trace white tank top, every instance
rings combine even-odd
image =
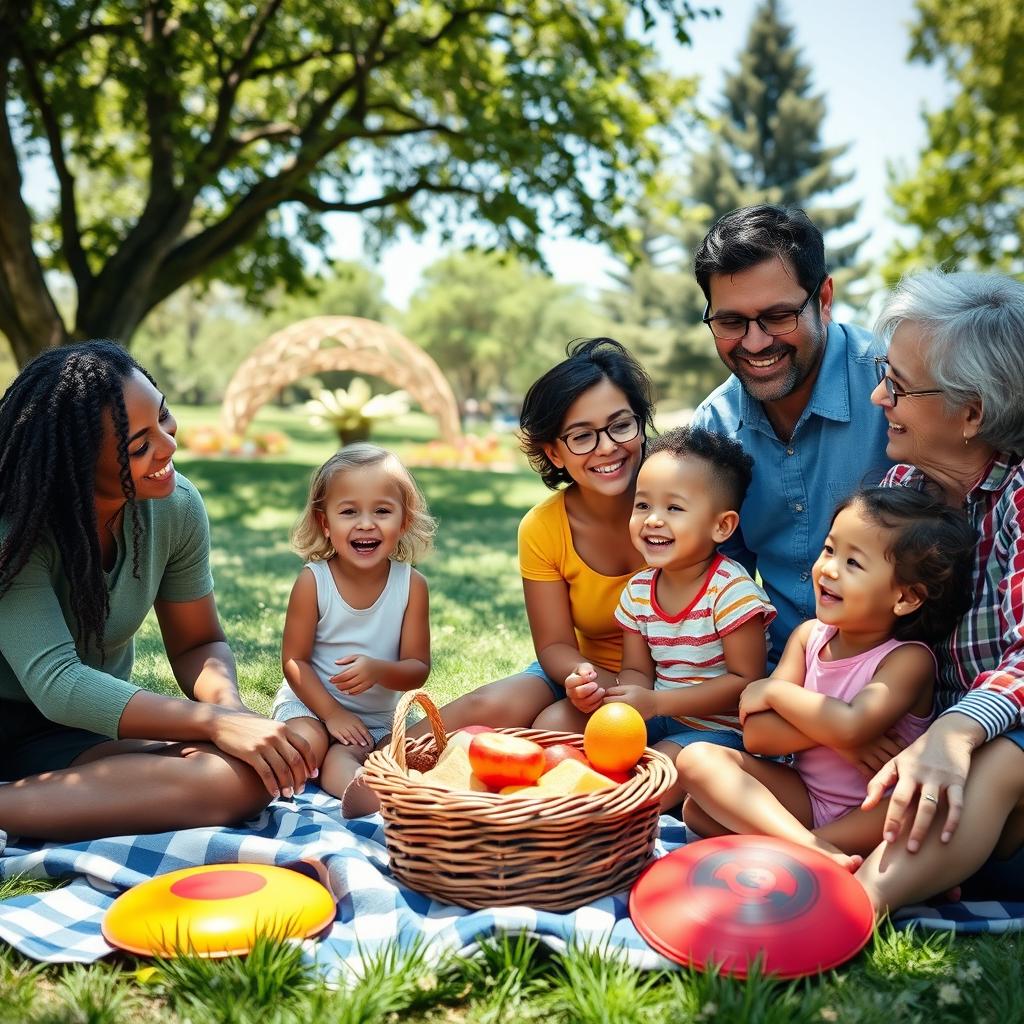
[[[312,571],[317,587],[318,620],[310,663],[327,691],[346,709],[356,713],[368,728],[390,728],[401,693],[378,685],[354,696],[339,692],[328,680],[345,668],[336,664],[336,659],[359,654],[382,660],[398,661],[402,627],[410,590],[411,567],[408,563],[391,561],[388,578],[380,595],[373,605],[365,609],[353,609],[341,595],[326,561],[310,561],[305,567]],[[299,699],[285,681],[275,697],[274,707]]]

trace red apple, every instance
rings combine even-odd
[[[603,769],[594,768],[595,771],[612,781],[619,784],[626,782],[633,777],[633,770],[623,771],[601,770]]]
[[[532,785],[544,771],[544,750],[540,745],[522,738],[492,731],[477,734],[473,738],[468,751],[474,774],[489,787],[498,790],[509,785]]]
[[[492,727],[484,725],[472,725],[460,728],[457,732],[465,733],[473,735],[495,731]]]
[[[545,762],[544,773],[548,772],[561,762],[569,759],[578,761],[589,767],[589,763],[582,751],[572,745],[562,743],[549,746],[544,748],[544,758]]]

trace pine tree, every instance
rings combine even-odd
[[[605,297],[609,315],[620,322],[619,333],[624,339],[642,334],[643,329],[663,324],[660,358],[647,356],[663,393],[696,402],[725,375],[724,368],[714,359],[709,334],[700,320],[706,302],[690,271],[693,251],[716,219],[741,206],[767,202],[802,207],[826,235],[827,254],[842,300],[857,304],[848,287],[864,274],[855,262],[861,239],[841,245],[830,245],[828,233],[851,225],[859,205],[829,206],[825,198],[850,180],[853,174],[838,171],[835,166],[849,146],[825,146],[820,135],[826,111],[824,96],[813,93],[812,72],[796,43],[794,28],[783,20],[780,0],[765,0],[755,12],[737,68],[726,76],[722,94],[708,125],[708,146],[692,155],[685,178],[664,187],[663,197],[638,215],[640,237],[651,235],[665,219],[664,206],[674,204],[678,211],[669,215],[670,240],[647,237],[642,257],[620,279],[633,294],[630,304],[636,323],[625,321],[622,301],[611,293]],[[661,297],[672,281],[671,303],[666,304]]]

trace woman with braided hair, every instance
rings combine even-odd
[[[156,384],[121,347],[111,342],[94,342],[48,350],[24,368],[0,401],[0,782],[0,829],[13,834],[61,840],[232,823],[257,813],[272,797],[300,790],[317,769],[309,745],[288,727],[250,712],[239,699],[234,661],[218,620],[209,565],[209,527],[200,495],[173,467],[176,424]],[[130,683],[135,633],[153,607],[173,673],[187,700],[155,694]]]

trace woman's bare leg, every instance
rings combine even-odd
[[[441,717],[448,733],[472,725],[485,725],[497,728],[528,728],[539,714],[554,701],[552,691],[544,680],[532,674],[521,673],[486,684],[457,698],[439,709]],[[425,718],[407,731],[409,739],[431,734],[429,723]]]
[[[947,844],[941,841],[941,827],[946,815],[945,799],[940,802],[932,827],[916,853],[908,853],[903,835],[895,843],[878,845],[857,873],[878,914],[948,891],[976,872],[996,848],[1012,815],[1008,835],[1021,835],[1019,814],[1024,804],[1024,751],[1010,740],[996,739],[984,745],[973,756],[964,794],[962,815],[956,831]]]
[[[116,742],[101,744],[83,753],[70,768],[38,775],[0,787],[0,826],[12,835],[52,840],[73,841],[112,835],[156,832],[195,827],[235,824],[255,815],[269,803],[271,797],[251,767],[208,744],[147,744],[128,741],[122,746]]]
[[[845,869],[854,871],[860,863],[860,857],[852,858],[811,832],[812,814],[810,799],[803,781],[794,769],[732,749],[708,743],[693,743],[682,749],[675,761],[683,784],[691,799],[718,823],[736,833],[775,836],[824,853]]]

